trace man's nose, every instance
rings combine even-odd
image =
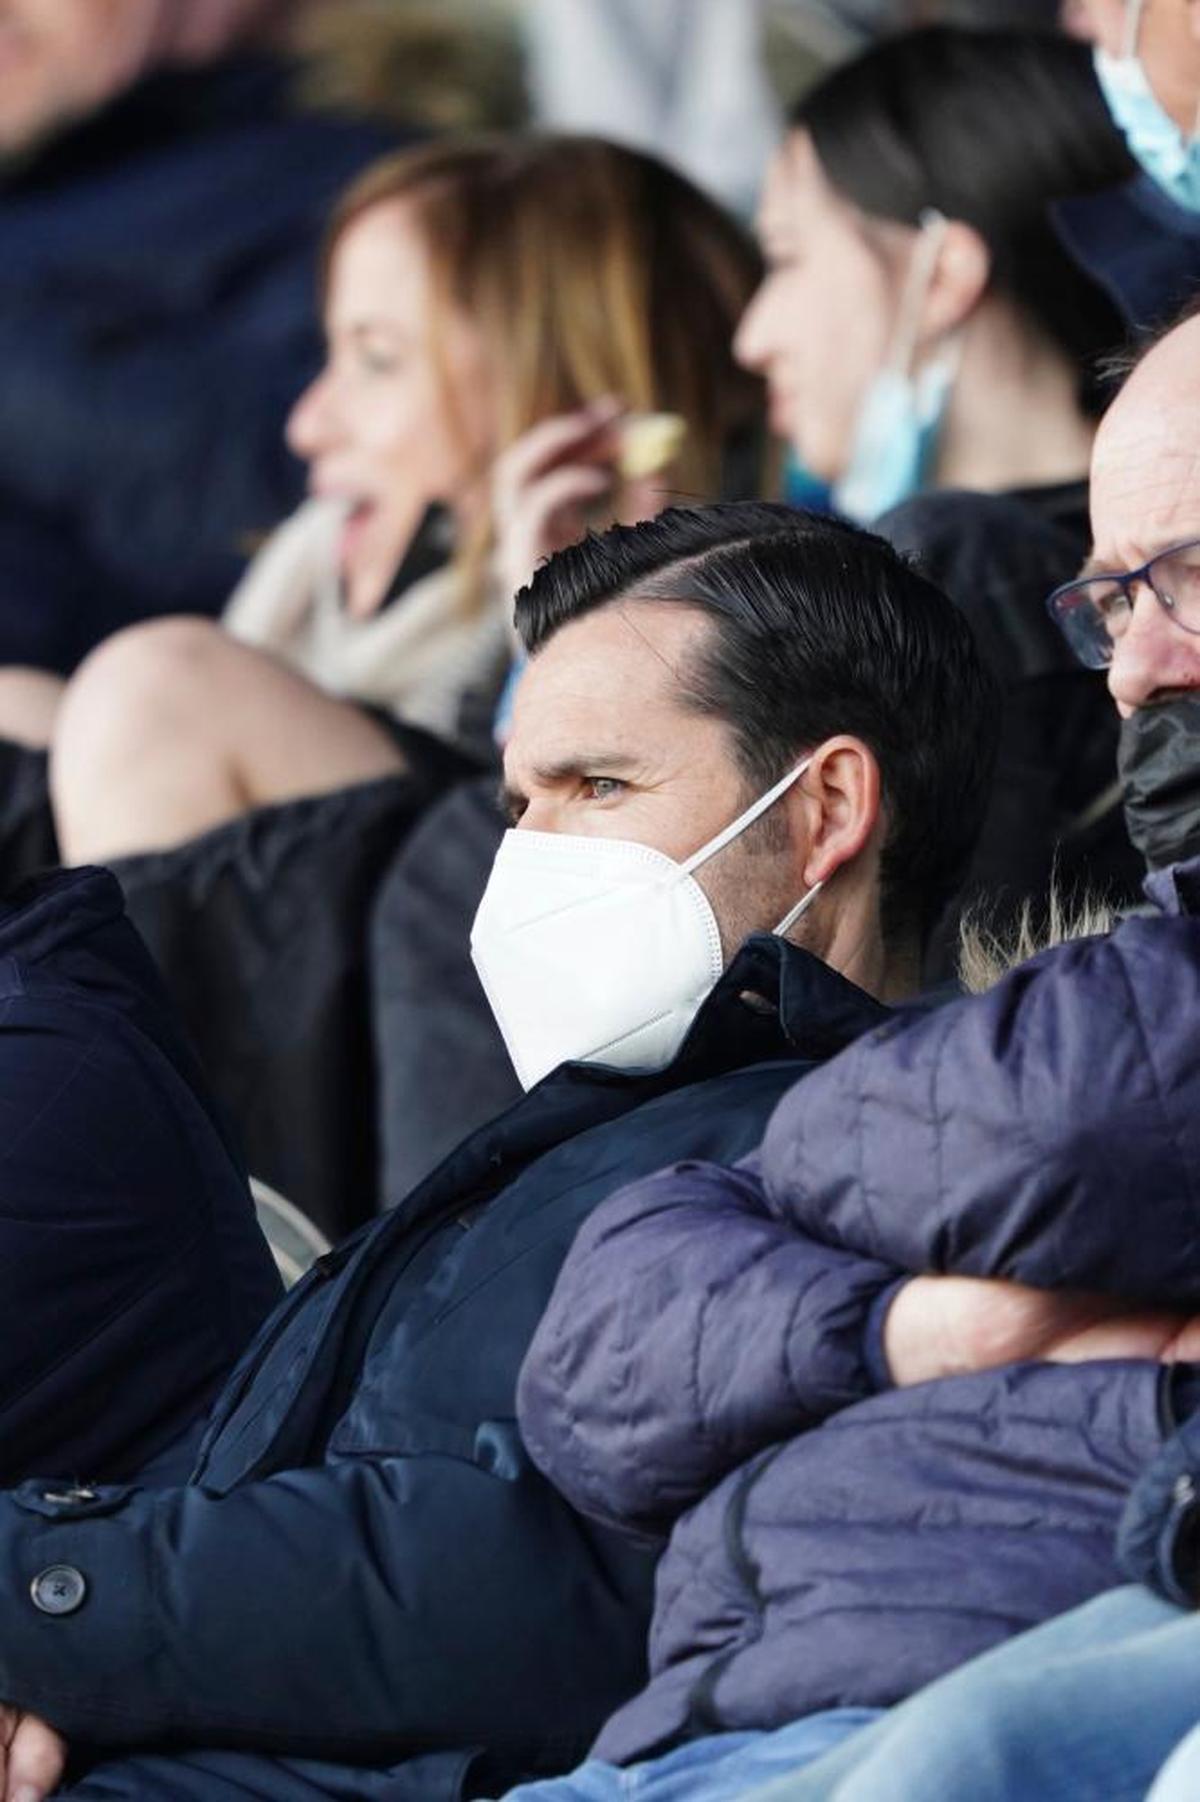
[[[1200,689],[1200,638],[1183,631],[1144,585],[1138,588],[1125,629],[1114,643],[1113,658],[1108,673],[1108,687],[1123,716],[1150,702],[1162,690]]]

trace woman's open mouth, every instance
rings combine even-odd
[[[376,502],[364,499],[349,503],[342,525],[339,538],[339,562],[344,575],[355,561],[363,539],[377,510]]]

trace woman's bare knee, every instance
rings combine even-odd
[[[68,684],[60,707],[54,739],[55,764],[68,770],[77,755],[93,763],[127,747],[137,754],[151,751],[159,734],[187,732],[190,717],[203,718],[202,697],[211,699],[215,685],[214,669],[220,650],[220,627],[210,621],[187,618],[173,618],[139,624],[111,636],[89,655]]]
[[[218,625],[201,619],[182,618],[148,622],[116,634],[91,653],[68,685],[58,715],[51,751],[51,791],[61,842],[69,858],[115,855],[139,844],[143,820],[154,844],[165,830],[159,815],[175,813],[169,790],[178,789],[181,836],[190,828],[196,785],[204,789],[203,809],[227,805],[227,784],[221,748],[224,723],[221,665],[227,643]],[[220,792],[215,802],[206,791],[215,786]]]
[[[86,708],[99,714],[149,702],[161,707],[169,699],[175,707],[193,688],[205,686],[228,641],[217,622],[188,617],[174,617],[135,624],[109,637],[88,655],[66,687],[64,712]]]

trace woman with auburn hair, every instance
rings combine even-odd
[[[760,385],[732,360],[732,329],[759,276],[758,255],[742,229],[684,179],[650,157],[592,139],[518,136],[443,141],[380,161],[346,193],[332,222],[321,272],[329,350],[324,368],[293,409],[288,441],[308,466],[310,497],[262,549],[219,624],[183,617],[134,628],[105,643],[76,674],[59,706],[51,758],[58,827],[67,859],[115,861],[131,915],[156,957],[252,1170],[335,1237],[374,1210],[378,1191],[376,1067],[367,975],[367,917],[383,874],[415,821],[450,783],[492,758],[491,717],[508,666],[511,590],[531,550],[580,534],[589,522],[656,513],[675,490],[705,495],[729,488],[731,462],[756,445]],[[671,465],[637,481],[621,475],[627,415],[678,414],[685,434]],[[26,753],[20,767],[44,783],[44,761]],[[0,731],[10,730],[0,678]]]
[[[377,164],[348,191],[335,213],[323,266],[328,359],[288,421],[289,445],[308,464],[310,499],[262,550],[218,627],[191,618],[154,622],[115,636],[88,660],[66,689],[53,734],[53,792],[61,844],[70,861],[99,860],[179,843],[253,808],[401,772],[408,754],[392,720],[475,750],[507,660],[504,523],[492,523],[491,471],[498,454],[547,416],[579,413],[594,517],[641,517],[658,510],[663,485],[705,495],[717,492],[727,451],[754,428],[758,384],[733,364],[731,330],[757,279],[757,257],[738,227],[687,181],[649,157],[593,139],[533,136],[449,142],[402,153]],[[670,411],[686,426],[677,461],[650,484],[617,478],[624,411]]]

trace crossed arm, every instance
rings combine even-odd
[[[889,1382],[906,1385],[1031,1359],[1200,1358],[1200,1090],[1194,1023],[1200,1016],[1200,920],[1133,920],[1106,939],[1066,947],[1016,972],[991,993],[927,1015],[890,1022],[794,1086],[775,1111],[759,1157],[736,1171],[689,1165],[636,1185],[594,1212],[576,1239],[521,1376],[522,1432],[535,1460],[584,1512],[639,1530],[658,1530],[750,1454],[807,1428]]]
[[[897,1291],[886,1317],[882,1339],[891,1380],[902,1386],[1038,1358],[1059,1362],[1137,1358],[1167,1362],[1200,1360],[1200,1317],[1181,1311],[1147,1309],[1106,1296],[1075,1291],[1050,1292],[1012,1281],[944,1276],[912,1278]]]

